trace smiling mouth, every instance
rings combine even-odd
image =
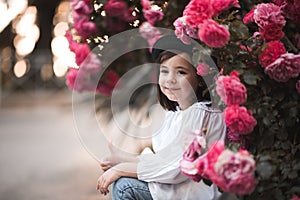
[[[169,88],[165,87],[165,89],[171,91],[176,91],[181,89],[178,88]]]

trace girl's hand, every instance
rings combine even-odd
[[[109,169],[117,164],[118,164],[118,163],[114,157],[112,156],[108,156],[110,157],[106,157],[100,162],[100,166],[103,171],[105,171]]]
[[[96,188],[96,189],[100,191],[101,194],[107,195],[109,192],[108,188],[110,185],[121,177],[117,170],[113,169],[115,168],[111,168],[106,171],[99,177],[98,182]]]

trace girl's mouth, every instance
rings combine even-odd
[[[177,91],[181,89],[177,88],[171,88],[165,87],[165,89],[173,92],[173,91]]]

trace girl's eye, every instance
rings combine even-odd
[[[161,72],[159,73],[168,73],[168,71],[163,69],[159,71]]]
[[[176,73],[178,73],[182,75],[188,74],[184,71],[181,70]]]

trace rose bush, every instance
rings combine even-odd
[[[156,27],[161,27],[175,29],[176,36],[186,43],[190,43],[190,37],[199,41],[214,59],[216,64],[220,69],[220,75],[216,80],[216,90],[212,90],[211,94],[216,102],[223,110],[228,129],[225,146],[220,144],[216,145],[213,151],[209,147],[207,156],[198,153],[196,139],[193,145],[193,151],[184,156],[183,166],[182,170],[192,178],[198,180],[202,177],[214,179],[224,191],[228,191],[238,194],[239,199],[290,199],[294,196],[300,196],[299,161],[300,147],[299,140],[300,114],[299,96],[300,92],[299,67],[300,29],[300,0],[198,0],[172,0],[164,1],[134,0],[130,1],[120,0],[70,0],[73,13],[73,22],[70,30],[66,35],[69,41],[70,49],[75,53],[77,66],[70,68],[67,78],[67,83],[71,89],[79,91],[89,91],[90,86],[86,80],[91,80],[92,76],[81,74],[77,67],[81,68],[90,51],[111,36],[125,30],[136,28],[140,28],[141,35],[151,47],[161,34]],[[150,56],[147,51],[134,52],[123,56],[109,66],[97,85],[97,92],[109,96],[120,76],[131,68],[145,62]],[[199,65],[198,73],[204,76],[210,74],[210,70]],[[105,62],[105,58],[97,57],[101,64]],[[76,89],[74,83],[77,76],[79,84]],[[253,177],[254,166],[252,156],[255,161],[255,172]],[[246,150],[253,155],[244,152],[240,149]],[[146,58],[140,55],[148,54]],[[124,47],[131,44],[124,43]],[[111,49],[112,55],[115,50]],[[235,172],[229,169],[236,169]]]

